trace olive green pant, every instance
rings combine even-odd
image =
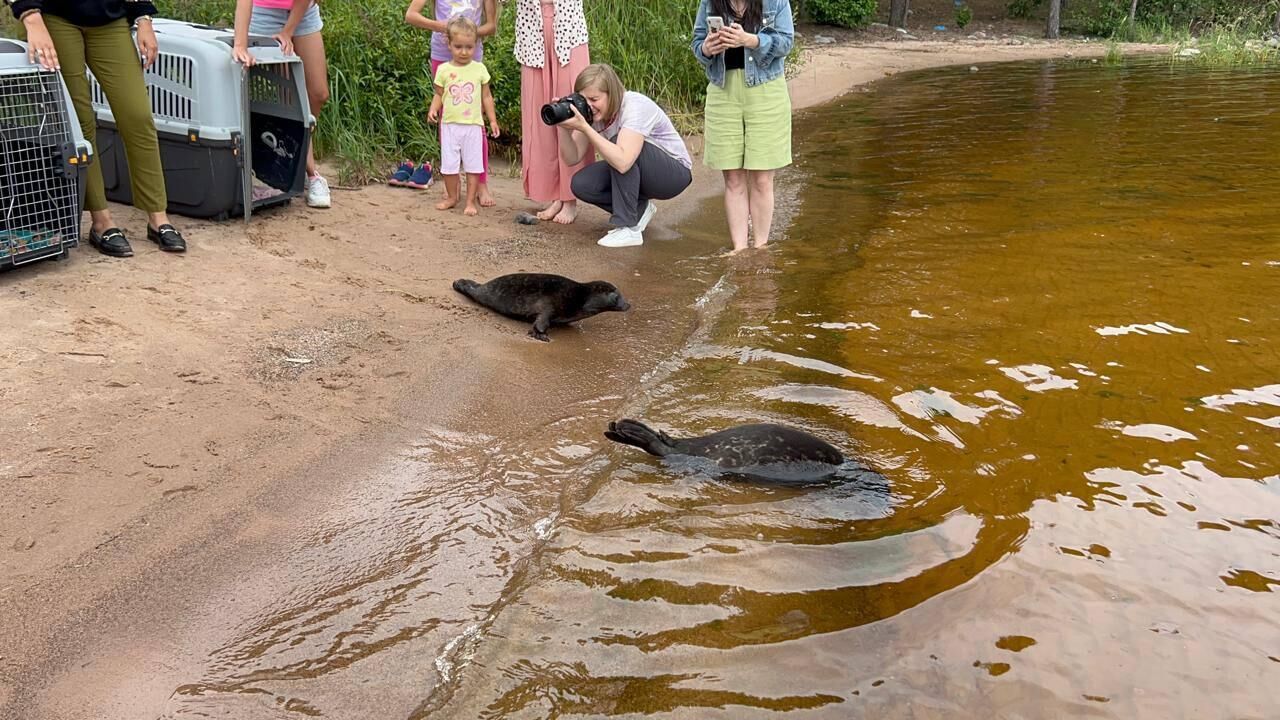
[[[127,155],[134,206],[147,212],[166,211],[167,198],[157,135],[139,56],[128,23],[122,19],[100,27],[81,27],[46,13],[44,19],[57,53],[62,75],[71,97],[83,134],[93,145],[95,160],[88,166],[85,205],[88,211],[105,210],[107,205],[96,132],[96,120],[86,66],[91,70],[106,96]]]

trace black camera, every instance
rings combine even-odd
[[[576,108],[589,125],[593,120],[593,114],[590,106],[584,97],[578,93],[573,93],[559,100],[544,105],[541,109],[541,119],[547,125],[557,125],[571,118],[573,114],[571,108]]]

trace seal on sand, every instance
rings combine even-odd
[[[804,465],[831,472],[844,463],[844,457],[838,449],[825,441],[804,431],[778,424],[751,424],[734,427],[704,436],[684,439],[674,439],[635,420],[623,419],[610,424],[604,436],[613,441],[638,447],[653,455],[661,457],[684,455],[709,459],[722,469],[739,470],[771,466]]]
[[[631,307],[614,285],[603,281],[580,283],[566,277],[550,274],[517,273],[497,277],[483,284],[467,279],[455,280],[452,288],[479,304],[507,317],[534,322],[529,335],[541,341],[550,341],[547,331],[550,326],[572,323],[606,311],[626,311]]]

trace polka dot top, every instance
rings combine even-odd
[[[517,0],[516,34],[514,52],[517,61],[522,65],[539,68],[543,68],[547,54],[543,35],[541,2],[551,0]],[[573,49],[588,42],[588,35],[582,0],[554,0],[555,11],[553,25],[556,58],[561,66],[567,65]]]

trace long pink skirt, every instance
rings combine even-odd
[[[558,132],[555,127],[545,125],[540,118],[541,107],[554,99],[571,94],[578,74],[590,64],[588,45],[584,43],[571,50],[569,64],[561,67],[556,56],[553,30],[554,4],[545,3],[541,5],[543,16],[543,29],[546,57],[542,69],[521,65],[522,169],[525,195],[531,200],[541,203],[574,200],[570,184],[573,175],[587,165],[592,158],[585,158],[578,164],[570,166],[560,161]]]

